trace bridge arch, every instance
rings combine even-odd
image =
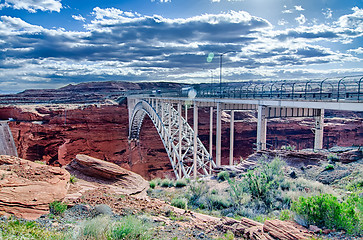
[[[181,106],[178,106],[178,112],[171,103],[154,101],[150,102],[142,99],[132,99],[128,100],[129,114],[129,141],[138,141],[140,132],[145,116],[148,115],[152,121],[162,141],[172,166],[175,175],[177,179],[184,178],[190,178],[196,169],[195,176],[204,176],[210,174],[212,169],[215,165],[210,155],[198,137],[196,140],[196,145],[194,140],[193,142],[194,131],[181,115]]]

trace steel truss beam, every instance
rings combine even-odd
[[[139,136],[143,121],[146,114],[150,117],[157,130],[165,148],[171,163],[175,175],[177,179],[184,178],[191,178],[196,170],[196,177],[207,176],[216,165],[200,139],[194,135],[194,131],[184,118],[179,113],[174,107],[172,103],[158,99],[160,100],[156,101],[138,99],[132,103],[133,108],[129,128],[129,140],[139,140]],[[193,162],[196,153],[196,168]],[[193,139],[196,137],[196,141]]]

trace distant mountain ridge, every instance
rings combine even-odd
[[[42,103],[92,103],[103,102],[107,99],[115,100],[132,92],[151,92],[152,90],[171,91],[176,91],[186,84],[166,82],[134,82],[112,81],[108,81],[106,82],[92,82],[82,83],[74,85],[72,84],[56,89],[31,89],[15,94],[0,94],[0,104],[19,104]]]

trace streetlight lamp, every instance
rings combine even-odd
[[[233,52],[237,52],[235,51],[227,51],[221,54],[220,55],[220,95],[222,99],[222,56],[225,54]]]

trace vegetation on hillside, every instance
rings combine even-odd
[[[219,172],[215,183],[201,179],[189,182],[185,189],[178,189],[170,190],[163,188],[150,189],[148,193],[153,197],[157,197],[169,202],[174,206],[185,209],[190,209],[218,216],[227,216],[236,218],[247,217],[262,222],[268,219],[294,220],[303,225],[308,226],[312,224],[320,227],[341,230],[345,230],[348,234],[357,235],[363,235],[363,177],[361,172],[352,173],[355,177],[349,180],[342,180],[345,184],[335,189],[316,181],[300,178],[293,179],[286,174],[286,163],[276,158],[270,162],[265,159],[261,159],[257,167],[245,173],[235,177],[231,177],[228,172]],[[335,168],[328,165],[323,171],[332,170]],[[328,160],[336,160],[335,155]],[[164,180],[154,180],[162,184]],[[221,184],[225,187],[215,187]]]

